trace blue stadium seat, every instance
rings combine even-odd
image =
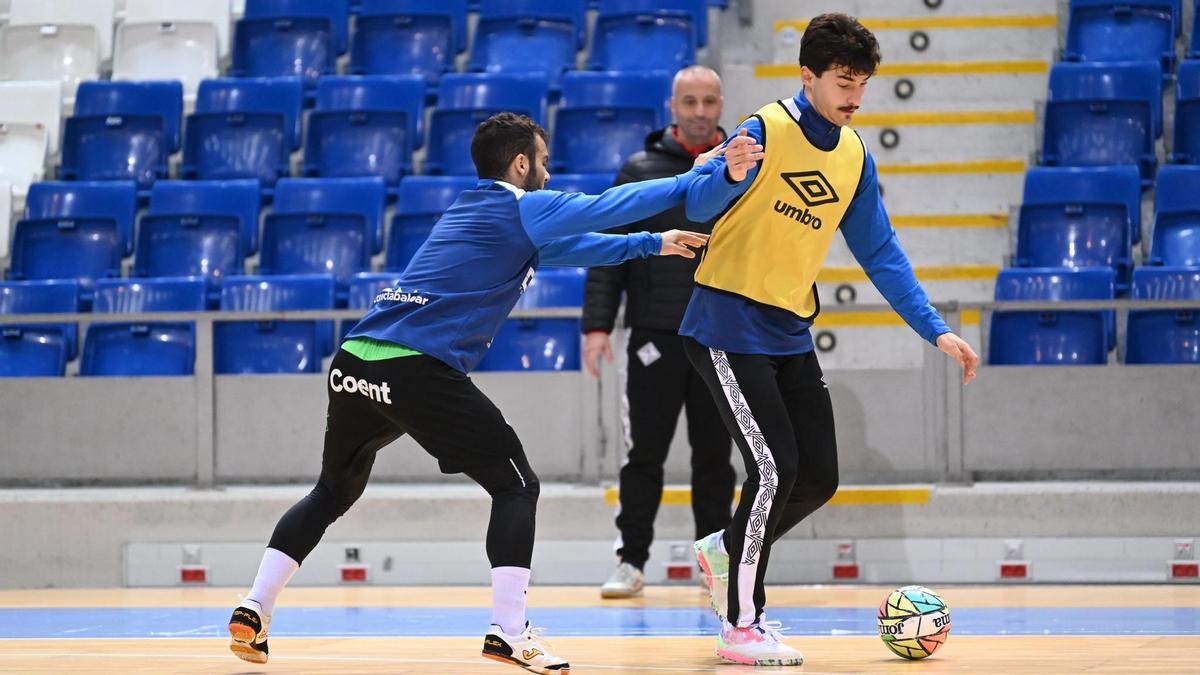
[[[257,248],[258,209],[260,204],[259,183],[253,180],[233,181],[159,181],[152,190],[149,211],[140,221],[134,275],[141,277],[166,277],[193,276],[203,278],[209,286],[209,300],[214,306],[219,300],[219,286],[224,277],[243,274],[245,257]]]
[[[70,324],[16,324],[0,326],[0,375],[21,373],[23,365],[14,361],[24,355],[31,357],[30,374],[62,375],[64,365],[56,365],[61,357],[63,364],[75,357],[77,345],[77,325]],[[74,313],[80,310],[80,287],[74,280],[0,281],[0,314]]]
[[[235,77],[269,77],[300,76],[310,88],[320,76],[335,73],[337,55],[346,51],[347,37],[348,8],[346,0],[246,0],[245,16],[236,24],[231,75]]]
[[[401,273],[424,242],[440,216],[457,198],[462,191],[473,188],[478,182],[476,178],[463,176],[411,176],[401,182],[396,212],[392,220],[386,249],[385,270]]]
[[[112,216],[92,216],[73,215],[68,217],[30,218],[19,220],[15,226],[8,277],[13,280],[72,279],[79,283],[81,306],[86,309],[91,305],[93,283],[97,278],[120,277],[122,255],[124,250],[118,225]]]
[[[349,281],[353,274],[369,270],[371,253],[381,249],[381,227],[385,198],[384,182],[378,178],[341,178],[337,179],[287,179],[279,182],[274,211],[266,216],[262,237],[260,272],[264,274],[332,274],[338,282],[338,306],[345,306]]]
[[[77,89],[74,115],[66,120],[62,150],[62,164],[59,174],[64,180],[135,180],[141,189],[148,189],[155,179],[167,177],[169,156],[179,149],[183,91],[181,82],[113,82],[85,81]]]
[[[565,370],[578,370],[580,366],[580,319],[537,318],[508,319],[498,332],[489,350],[478,366],[478,371]],[[517,304],[517,308],[528,309],[556,307],[577,307],[582,305],[586,275],[585,268],[545,268],[538,270],[527,289]]]
[[[695,63],[696,48],[705,44],[707,28],[707,15],[703,0],[601,0],[589,60],[589,67],[595,69],[621,71],[663,71],[671,73]]]
[[[299,78],[252,78],[248,79],[217,79],[201,81],[197,96],[196,111],[188,117],[186,142],[183,155],[182,176],[189,179],[227,179],[250,178],[259,179],[268,195],[278,179],[290,174],[290,153],[300,148],[303,87]]]
[[[1168,74],[1173,70],[1175,61],[1174,44],[1176,29],[1180,22],[1176,15],[1176,0],[1071,0],[1069,8],[1069,23],[1063,60],[1074,61],[1117,62],[1124,61],[1159,61],[1164,74]]]
[[[120,240],[120,247],[122,255],[132,252],[134,222],[138,198],[136,184],[127,181],[63,182],[46,181],[31,184],[26,201],[26,214],[28,219],[67,219],[71,218],[106,219],[115,223]]]
[[[575,67],[575,55],[580,46],[580,19],[584,5],[582,0],[481,0],[479,20],[467,69],[495,73],[535,73],[555,81],[564,71]]]
[[[356,28],[351,53],[350,72],[354,74],[409,74],[424,77],[429,88],[434,88],[443,73],[455,72],[455,55],[467,48],[467,13],[466,0],[442,0],[434,4],[427,0],[365,0],[357,15]]]
[[[506,111],[527,115],[545,126],[547,100],[549,95],[549,82],[545,77],[512,75],[456,74],[442,77],[438,90],[438,104],[431,117],[426,172],[434,174],[463,175],[476,176],[476,171],[470,153],[470,144],[477,126],[493,114]]]
[[[195,327],[193,322],[165,322],[161,323],[94,323],[88,328],[81,361],[80,374],[86,376],[180,376],[193,374],[195,349]],[[140,280],[102,280],[97,283],[93,311],[99,313],[133,313],[167,311],[202,311],[205,307],[205,281],[198,278],[173,278]]]
[[[1092,311],[1029,312],[1011,311],[997,312],[992,315],[989,345],[989,363],[993,365],[1081,365],[1106,363],[1111,340],[1110,324],[1112,311]],[[1114,295],[1114,276],[1111,268],[1054,269],[1050,268],[1010,269],[1001,270],[996,282],[995,297],[996,301],[1056,301],[1112,299]]]
[[[564,192],[578,192],[591,195],[597,195],[614,186],[615,175],[610,173],[588,174],[554,173],[547,188]]]
[[[1156,163],[1154,144],[1162,129],[1160,70],[1155,62],[1132,63],[1058,63],[1050,70],[1050,99],[1046,102],[1044,145],[1041,163],[1047,165],[1073,166],[1138,165],[1145,186],[1150,184]]]
[[[1176,103],[1174,123],[1174,141],[1171,156],[1171,162],[1185,164],[1200,164],[1200,61],[1186,61],[1180,64],[1177,74]]]
[[[214,369],[217,374],[286,373],[320,373],[322,356],[333,352],[332,322],[316,321],[245,321],[241,322],[218,322],[215,329]],[[228,278],[222,288],[221,309],[227,311],[272,311],[330,309],[334,306],[335,282],[330,275],[289,275],[285,276],[249,276]]]
[[[613,173],[620,170],[629,156],[643,149],[647,134],[663,127],[668,120],[667,101],[670,97],[671,75],[666,73],[572,72],[563,77],[561,102],[556,115],[553,149],[551,153],[552,164],[559,170],[588,173]]]
[[[316,109],[310,114],[305,156],[305,174],[311,176],[336,177],[381,176],[393,190],[403,174],[412,173],[412,150],[421,146],[425,83],[421,77],[413,75],[323,77],[318,84]]]
[[[1107,266],[1115,269],[1118,292],[1127,291],[1132,262],[1131,238],[1134,231],[1140,231],[1140,179],[1134,167],[1061,168],[1037,167],[1027,172],[1024,199],[1020,211],[1015,265],[1019,267],[1074,267]]]
[[[1200,324],[1195,310],[1130,310],[1128,318],[1126,340],[1126,364],[1200,364]],[[1200,269],[1172,267],[1159,268],[1143,267],[1135,271],[1133,279],[1133,298],[1140,300],[1200,300]]]
[[[1147,263],[1151,265],[1180,266],[1195,267],[1200,266],[1200,166],[1188,166],[1168,165],[1161,169],[1157,178],[1155,194],[1155,221],[1151,237],[1150,250]]]

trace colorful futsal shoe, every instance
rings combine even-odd
[[[527,621],[524,630],[517,636],[508,635],[496,624],[491,625],[488,633],[485,637],[482,654],[486,658],[519,666],[528,671],[545,675],[559,675],[569,673],[570,667],[566,661],[551,654],[551,648],[544,638],[542,628],[533,628]]]
[[[233,611],[228,627],[231,639],[230,650],[237,656],[246,661],[258,664],[265,664],[268,660],[268,646],[267,642],[270,617],[264,617],[261,606],[254,600],[246,599]]]
[[[784,643],[779,632],[782,625],[778,622],[768,622],[763,618],[748,628],[737,628],[725,621],[717,640],[716,654],[725,660],[745,665],[766,666],[801,666],[804,658],[800,652]]]
[[[710,595],[711,607],[719,619],[723,621],[727,618],[728,602],[729,555],[723,551],[721,541],[723,531],[718,531],[694,543],[694,550]]]

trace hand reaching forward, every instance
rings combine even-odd
[[[944,333],[937,338],[937,345],[939,349],[957,362],[963,368],[963,384],[965,385],[975,378],[977,367],[979,363],[979,357],[968,343],[953,333]]]
[[[731,179],[736,182],[744,180],[749,171],[764,157],[763,146],[749,136],[746,130],[742,129],[739,134],[728,142],[696,157],[695,166],[701,166],[716,157],[724,156],[726,160],[726,169]]]
[[[662,245],[659,255],[664,256],[675,255],[690,259],[695,257],[695,253],[692,249],[699,248],[705,245],[709,239],[709,235],[694,232],[679,230],[670,230],[662,233]]]

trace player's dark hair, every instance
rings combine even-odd
[[[872,33],[855,18],[841,13],[826,13],[813,18],[808,25],[802,37],[799,58],[800,65],[807,67],[818,77],[831,67],[845,67],[854,75],[873,75],[881,59],[878,42]]]
[[[477,128],[471,143],[471,156],[476,168],[478,176],[482,179],[502,179],[514,157],[525,153],[532,167],[536,156],[536,137],[540,136],[544,141],[548,141],[547,131],[529,117],[508,112],[504,112],[495,115],[481,123]]]

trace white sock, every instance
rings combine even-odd
[[[272,615],[278,596],[299,568],[299,564],[289,556],[278,550],[268,547],[264,552],[256,578],[246,598],[259,602],[265,615],[264,622]]]
[[[530,569],[517,567],[497,567],[491,569],[492,587],[492,623],[499,626],[507,635],[517,636],[524,630],[526,623],[526,597],[530,576]]]

